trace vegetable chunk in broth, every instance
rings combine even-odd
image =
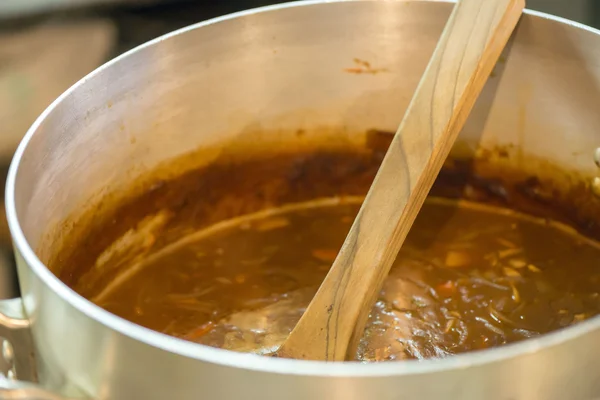
[[[434,358],[507,344],[549,332],[589,318],[600,312],[600,272],[596,266],[600,251],[596,243],[561,225],[500,208],[461,201],[429,198],[418,217],[397,259],[373,309],[356,358],[363,361],[378,361]],[[111,312],[146,327],[191,341],[232,350],[265,354],[273,352],[295,325],[329,269],[360,207],[361,198],[345,197],[293,204],[223,222],[200,232],[193,233],[166,247],[108,286],[92,300]]]

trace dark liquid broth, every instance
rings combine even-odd
[[[375,361],[439,357],[506,344],[549,332],[592,317],[600,312],[600,271],[597,267],[600,250],[595,243],[555,225],[502,209],[431,198],[422,209],[398,257],[374,307],[357,356],[358,360]],[[239,351],[270,353],[283,341],[301,315],[331,265],[359,208],[360,199],[345,201],[327,200],[240,218],[203,233],[190,236],[137,266],[135,271],[92,299],[111,312],[148,328],[207,345]]]

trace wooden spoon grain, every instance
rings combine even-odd
[[[309,306],[288,338],[278,351],[277,356],[300,359],[338,361],[353,358],[371,309],[395,258],[443,163],[501,53],[517,24],[525,5],[523,0],[459,0],[454,9],[375,179],[340,251],[329,272]]]

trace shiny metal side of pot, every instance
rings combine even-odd
[[[13,340],[17,378],[38,381],[43,388],[63,396],[115,400],[146,399],[327,399],[430,400],[442,398],[468,400],[588,400],[600,396],[600,317],[552,334],[496,349],[423,362],[405,362],[370,365],[354,363],[326,363],[264,358],[204,347],[153,332],[119,318],[86,301],[60,282],[42,263],[56,239],[49,228],[98,201],[104,193],[123,191],[138,174],[196,148],[221,149],[208,151],[202,162],[208,164],[222,154],[239,148],[259,152],[270,146],[304,146],[308,144],[360,143],[367,128],[395,130],[451,10],[452,3],[424,1],[316,1],[275,6],[224,17],[175,32],[129,52],[87,76],[52,104],[31,128],[15,156],[7,187],[8,218],[15,244],[22,297],[23,321],[14,307],[1,332]],[[600,141],[600,32],[533,12],[526,14],[459,140],[456,151],[505,145],[515,150],[508,161],[525,170],[535,167],[535,160],[541,158],[593,180],[599,172],[593,158]],[[293,134],[302,128],[306,135]]]

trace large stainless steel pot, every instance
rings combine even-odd
[[[123,191],[135,176],[192,149],[221,147],[225,153],[244,144],[246,151],[260,151],[269,146],[301,146],[322,141],[321,132],[331,132],[328,143],[361,142],[366,128],[395,129],[452,8],[452,3],[421,1],[317,1],[269,7],[212,20],[175,32],[127,53],[90,74],[55,101],[32,126],[14,158],[7,189],[8,218],[17,254],[22,301],[1,304],[5,313],[3,333],[14,341],[17,377],[36,380],[46,389],[65,396],[105,399],[330,399],[429,400],[442,398],[467,400],[550,399],[588,400],[600,396],[600,317],[559,332],[498,349],[462,355],[436,361],[387,363],[370,365],[351,363],[336,364],[255,357],[209,348],[172,338],[127,322],[86,301],[60,282],[41,262],[60,239],[50,228],[98,201],[104,193]],[[482,96],[460,139],[462,149],[515,144],[514,155],[507,160],[525,170],[540,167],[532,161],[540,158],[592,180],[598,172],[592,157],[600,143],[600,31],[529,11],[521,22],[513,42]],[[354,58],[368,60],[373,68],[385,68],[387,72],[354,74],[344,70],[354,67]],[[209,164],[220,152],[206,152],[201,162]],[[33,356],[27,348],[29,331],[36,347]],[[294,134],[301,127],[306,135]]]

